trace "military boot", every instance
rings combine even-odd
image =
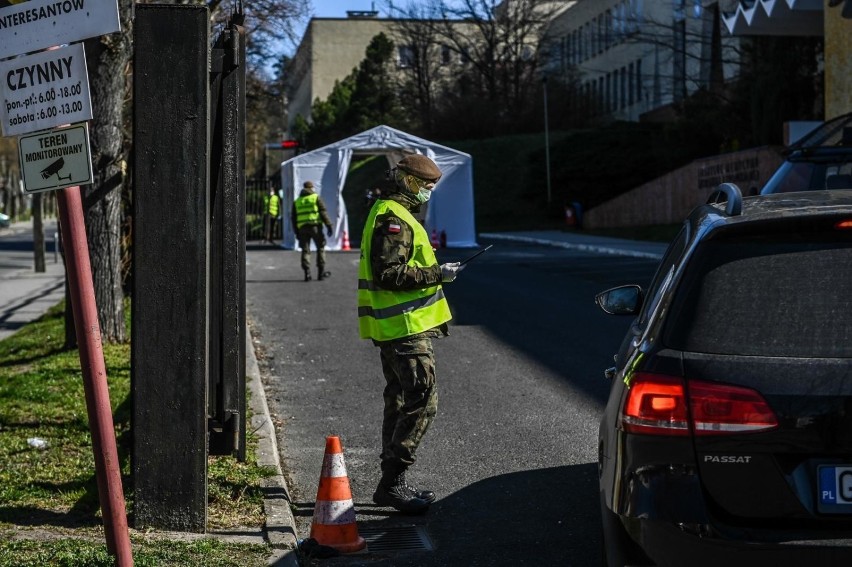
[[[431,504],[436,500],[436,496],[434,492],[430,490],[426,490],[418,489],[407,484],[405,476],[405,471],[403,471],[400,476],[401,476],[402,482],[416,497],[427,502]]]
[[[304,269],[304,282],[305,280],[307,282],[312,280],[310,269]]]
[[[409,514],[415,514],[425,512],[428,508],[430,503],[416,496],[412,489],[405,484],[403,471],[397,472],[390,471],[384,473],[373,496],[373,501],[377,504],[383,506],[390,506],[401,512]]]

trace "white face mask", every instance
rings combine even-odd
[[[432,191],[427,189],[421,189],[415,196],[418,201],[422,204],[426,203],[430,199]]]

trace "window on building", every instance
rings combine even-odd
[[[632,34],[636,33],[640,30],[640,25],[643,21],[643,9],[642,0],[629,0],[626,8],[628,12],[627,17],[627,33]]]
[[[408,68],[413,66],[415,62],[415,54],[413,46],[409,45],[402,45],[398,47],[398,66],[402,68]]]
[[[612,36],[613,32],[612,27],[613,23],[612,18],[612,12],[608,9],[605,13],[604,38],[605,48],[608,49],[612,46]]]
[[[685,6],[686,0],[673,0],[672,4],[673,6],[673,17],[674,21],[682,21],[685,17]]]
[[[612,74],[612,84],[611,111],[615,111],[618,110],[618,83],[619,75],[616,69]]]
[[[636,98],[637,102],[642,100],[643,83],[642,76],[642,58],[636,60],[636,73],[637,77],[636,86]]]
[[[597,52],[602,53],[606,48],[605,42],[604,23],[604,19],[603,15],[599,15],[596,19],[597,37]]]
[[[571,47],[570,52],[571,56],[570,58],[572,65],[577,65],[579,62],[578,50],[577,39],[577,30],[573,30],[571,33]]]
[[[632,106],[634,103],[635,83],[634,64],[630,63],[628,67],[628,98],[627,102],[628,106]]]
[[[620,108],[625,108],[626,106],[627,74],[627,70],[626,67],[621,67],[620,88]]]
[[[451,64],[452,60],[452,51],[448,45],[441,45],[441,51],[440,60],[442,65],[447,65]]]
[[[605,111],[608,113],[612,111],[612,98],[611,94],[612,82],[612,78],[611,73],[607,73],[605,80],[605,98],[604,102],[605,106]]]
[[[590,22],[590,36],[591,56],[597,55],[598,51],[598,37],[596,33],[596,18]]]
[[[674,32],[673,51],[673,86],[674,90],[673,95],[675,100],[682,100],[686,95],[686,22],[683,20],[673,22],[673,28]]]

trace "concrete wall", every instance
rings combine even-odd
[[[583,226],[588,229],[680,223],[694,207],[704,202],[718,184],[724,182],[734,182],[745,195],[752,194],[766,182],[783,160],[779,148],[761,147],[697,160],[681,168],[641,186],[586,212],[583,218]]]

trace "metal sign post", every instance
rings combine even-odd
[[[102,511],[107,548],[116,558],[116,566],[121,567],[132,567],[133,561],[128,529],[118,455],[97,311],[86,232],[79,186],[62,189],[58,196],[58,200],[63,243],[66,247],[66,268],[76,332],[95,462],[99,498]]]

